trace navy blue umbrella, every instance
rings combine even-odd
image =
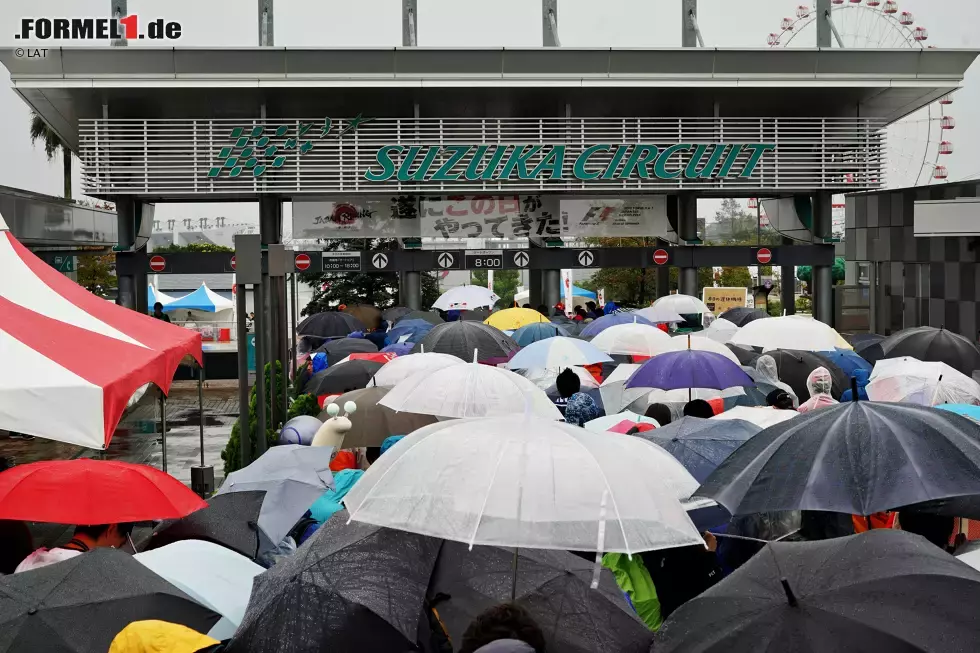
[[[511,337],[522,347],[524,347],[535,342],[559,336],[567,337],[570,335],[564,326],[550,322],[538,322],[525,325],[514,331]]]
[[[408,336],[408,341],[415,342],[421,339],[431,331],[434,325],[422,319],[407,319],[401,321],[393,328],[388,332],[387,337],[389,343],[396,343],[404,336]]]
[[[720,421],[695,417],[684,417],[665,426],[649,431],[642,432],[636,435],[659,445],[673,455],[699,482],[703,482],[731,453],[762,429],[758,426],[747,421],[737,419]]]
[[[870,375],[874,366],[854,351],[837,348],[833,351],[826,351],[816,352],[817,356],[826,360],[840,368],[849,378],[855,376],[855,371],[859,370],[864,370]]]
[[[621,324],[629,324],[636,323],[654,326],[653,323],[643,317],[630,312],[626,312],[603,316],[590,323],[578,334],[583,337],[593,337],[609,327]]]
[[[650,359],[641,365],[626,382],[625,388],[655,388],[663,390],[701,388],[724,389],[736,386],[750,386],[755,383],[738,365],[722,355],[710,351],[685,349],[680,351],[665,352]]]

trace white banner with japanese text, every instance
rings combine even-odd
[[[668,222],[666,212],[666,196],[656,195],[621,198],[583,197],[560,198],[553,195],[511,195],[403,196],[355,195],[336,201],[325,199],[295,199],[292,204],[294,239],[379,238],[424,238],[505,239],[577,237],[658,237],[676,243],[676,234]]]
[[[293,223],[293,239],[389,238],[404,238],[419,237],[418,197],[412,195],[392,196],[363,195],[359,196],[346,196],[340,201],[320,199],[294,199],[292,203]]]

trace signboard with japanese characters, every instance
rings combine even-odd
[[[458,238],[500,238],[505,239],[535,237],[560,237],[562,233],[557,199],[535,195],[477,196],[460,195],[444,197],[426,197],[421,200],[420,223],[421,237]]]
[[[702,293],[702,301],[705,303],[715,316],[719,315],[732,308],[747,306],[747,299],[748,293],[746,287],[704,287]]]
[[[653,234],[670,242],[677,243],[677,236],[667,220],[666,195],[654,195],[620,198],[587,198],[565,199],[560,200],[562,235],[605,237],[647,237]]]

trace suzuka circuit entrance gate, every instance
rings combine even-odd
[[[558,0],[542,0],[543,48],[418,48],[416,0],[403,0],[403,48],[288,48],[273,45],[273,2],[259,1],[259,48],[49,48],[41,60],[0,52],[15,89],[81,159],[84,194],[115,202],[118,218],[120,303],[143,310],[150,260],[137,246],[138,227],[153,204],[167,202],[245,201],[259,204],[260,236],[241,238],[235,264],[238,284],[259,284],[258,321],[266,317],[265,359],[284,359],[286,275],[296,271],[297,254],[282,247],[283,202],[292,202],[294,238],[395,239],[400,249],[368,253],[303,252],[312,270],[399,272],[403,304],[418,307],[421,271],[486,267],[531,269],[532,304],[557,304],[560,268],[678,266],[680,292],[697,293],[697,266],[757,264],[758,248],[699,246],[696,215],[698,198],[772,198],[793,207],[800,243],[771,248],[771,261],[790,279],[793,265],[814,265],[815,317],[831,321],[832,194],[882,188],[885,184],[886,126],[957,89],[977,53],[936,49],[866,50],[831,48],[830,0],[816,0],[817,42],[810,48],[741,50],[698,47],[697,0],[682,0],[681,49],[560,48]],[[583,250],[547,247],[592,236],[654,238],[657,247]],[[488,239],[522,248],[484,251],[410,249],[426,239]],[[161,270],[229,271],[230,257],[170,254]],[[658,275],[658,293],[666,292],[667,274]],[[113,9],[126,13],[125,0],[118,0]],[[792,294],[782,304],[792,310]]]

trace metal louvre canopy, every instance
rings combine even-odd
[[[79,121],[79,156],[83,166],[83,191],[91,196],[136,195],[145,197],[211,195],[374,193],[411,192],[636,192],[689,190],[746,193],[764,189],[771,191],[853,190],[884,187],[885,122],[877,118],[557,118],[379,118],[352,125],[352,116],[285,120],[188,120],[88,119]],[[558,145],[563,151],[561,170],[528,178],[525,174],[499,179],[508,160],[519,148],[541,145],[542,149],[526,160],[526,169],[533,172]],[[394,145],[419,149],[402,180],[369,181],[367,171],[381,172],[379,149]],[[651,160],[649,175],[644,178],[639,167],[626,171],[632,152],[642,144],[662,153],[672,146],[688,145],[673,152],[662,166]],[[749,172],[750,150],[734,152],[728,174],[720,174],[734,145],[765,144],[770,147]],[[451,146],[470,146],[451,168],[458,180],[430,179],[453,155]],[[727,148],[702,178],[714,146]],[[583,168],[595,178],[583,178],[574,168],[580,156],[585,156]],[[431,157],[428,174],[419,177],[419,161]],[[505,148],[490,173],[485,174],[496,150]],[[390,156],[397,169],[405,160],[405,152]],[[479,178],[467,179],[465,173],[472,161]],[[473,162],[479,146],[487,146],[480,160]],[[584,152],[602,143],[610,149]],[[629,148],[616,160],[619,146]]]

